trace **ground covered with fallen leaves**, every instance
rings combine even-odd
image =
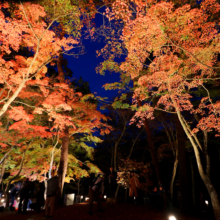
[[[168,220],[168,216],[174,214],[177,218],[177,220],[197,220],[204,219],[211,220],[212,218],[206,215],[202,215],[199,217],[193,214],[188,214],[188,215],[180,213],[176,210],[177,211],[160,211],[156,210],[149,206],[145,205],[137,205],[137,206],[129,204],[117,204],[113,205],[110,203],[104,203],[103,208],[104,212],[99,213],[95,204],[94,206],[94,211],[93,215],[87,215],[88,208],[88,204],[84,203],[80,204],[75,204],[71,206],[56,206],[53,218],[55,220],[67,220],[71,219],[78,220],[94,220],[98,219],[109,220],[115,219],[130,220]],[[9,220],[44,220],[44,211],[42,210],[39,214],[34,211],[28,211],[27,214],[19,214],[15,211],[8,212],[4,212],[0,213],[0,219]]]

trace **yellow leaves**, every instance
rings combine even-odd
[[[70,182],[72,179],[74,182],[75,179],[71,177],[67,176],[66,176],[64,181],[67,183],[71,183]]]

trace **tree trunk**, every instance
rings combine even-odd
[[[80,179],[78,179],[78,196],[80,192]]]
[[[114,149],[111,148],[111,167],[114,167]]]
[[[191,171],[192,185],[192,196],[193,206],[196,207],[196,202],[195,187],[195,181],[194,170],[193,163],[193,159],[192,158],[190,159]]]
[[[5,200],[6,204],[5,208],[8,210],[9,210],[9,209],[10,195],[8,191],[8,189],[5,193],[5,198],[6,202]]]
[[[190,208],[190,204],[191,198],[190,200],[188,181],[187,172],[186,153],[186,148],[185,144],[186,140],[186,136],[184,131],[181,125],[177,116],[178,115],[174,115],[176,131],[177,132],[177,136],[178,158],[178,162],[179,164],[178,169],[179,173],[178,174],[180,187],[182,208],[183,210],[187,210]]]
[[[136,137],[132,144],[129,155],[128,156],[129,160],[131,156],[135,145],[139,137],[140,136],[144,129],[142,129],[138,135]]]
[[[213,185],[210,180],[210,178],[206,177],[208,176],[202,174],[202,175],[200,174],[206,186],[210,196],[211,200],[214,213],[215,217],[216,220],[220,220],[220,204],[218,196],[216,191]]]
[[[121,134],[114,147],[114,171],[117,172],[117,148],[119,144],[120,140],[121,140],[125,132],[126,128],[126,123],[123,128],[123,130]]]
[[[50,179],[51,177],[51,173],[53,165],[55,150],[59,140],[59,135],[58,135],[56,143],[53,148],[53,149],[51,153],[51,159],[49,171],[48,173]]]
[[[62,66],[63,60],[63,54],[60,53],[58,57],[57,65],[58,69],[58,77],[57,78],[59,79],[60,83],[64,83],[65,82],[65,78]]]
[[[171,181],[170,187],[171,199],[172,205],[173,203],[173,187],[176,174],[178,163],[178,148],[176,151],[175,162],[174,163],[172,176]]]
[[[118,193],[120,185],[118,183],[115,194],[115,198],[117,198]]]
[[[21,91],[24,87],[27,80],[28,79],[23,79],[21,83],[19,85],[17,89],[9,99],[8,98],[6,103],[5,101],[5,103],[0,111],[0,117],[6,112],[11,104],[17,97]]]
[[[216,220],[220,220],[220,204],[217,193],[209,177],[205,173],[202,165],[200,153],[198,149],[198,147],[195,140],[193,138],[191,134],[191,130],[189,130],[189,129],[182,118],[182,116],[178,108],[176,108],[178,117],[183,128],[193,147],[196,158],[197,165],[198,167],[199,173],[208,191],[209,195],[211,199],[213,209]]]
[[[1,174],[0,179],[0,184],[2,184],[2,188],[3,190],[3,183],[2,183],[3,177],[5,173],[5,161],[7,160],[4,160],[2,164],[1,172],[0,176]]]
[[[67,170],[68,160],[68,155],[69,137],[69,130],[67,126],[64,131],[65,132],[65,136],[62,139],[62,146],[61,151],[60,162],[58,170],[59,184],[59,198],[63,197],[62,196],[64,183]]]
[[[210,159],[208,151],[208,133],[205,129],[203,132],[204,136],[204,155],[206,163],[206,173],[209,178],[210,178],[210,174],[211,168],[210,170],[211,166]]]
[[[150,152],[153,164],[155,169],[158,182],[158,186],[159,185],[163,183],[162,180],[160,169],[160,168],[157,156],[156,150],[154,146],[153,139],[151,132],[150,127],[148,123],[147,119],[144,119],[143,123],[144,123],[145,130],[147,134],[148,148]],[[138,106],[141,107],[142,105],[141,101],[138,98],[137,102],[138,100]]]
[[[29,145],[27,148],[23,153],[22,159],[20,164],[20,168],[17,174],[10,179],[6,185],[4,192],[6,195],[6,207],[4,208],[8,209],[9,207],[9,198],[10,200],[9,191],[8,193],[10,185],[12,181],[16,179],[20,174],[22,170],[25,158],[25,154],[29,147]]]

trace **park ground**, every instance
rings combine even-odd
[[[149,206],[145,205],[138,205],[138,206],[127,204],[118,204],[112,205],[109,203],[103,203],[104,212],[98,213],[96,205],[94,205],[94,211],[93,215],[88,215],[87,212],[88,208],[88,204],[84,203],[80,204],[76,204],[69,206],[64,206],[56,207],[54,214],[53,220],[94,220],[98,219],[102,220],[116,220],[120,219],[125,220],[168,220],[168,216],[174,214],[178,220],[201,220],[199,219],[208,220],[212,220],[212,218],[204,214],[199,217],[193,214],[183,214],[177,211],[173,212],[161,211],[156,210]],[[43,209],[41,213],[37,213],[33,211],[28,211],[27,214],[18,214],[16,211],[0,213],[0,219],[5,220],[44,220],[44,213]]]

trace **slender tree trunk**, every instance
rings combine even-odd
[[[136,143],[138,139],[142,132],[143,132],[144,129],[144,127],[136,137],[132,144],[132,146],[130,150],[130,152],[128,156],[129,160],[131,156]]]
[[[152,134],[150,128],[150,127],[147,120],[145,118],[143,122],[144,124],[145,130],[147,134],[148,146],[148,148],[150,152],[153,164],[155,169],[158,182],[159,185],[163,183],[162,180],[160,168],[157,156],[156,150],[154,146]],[[137,102],[138,100],[138,106],[141,107],[142,105],[141,101],[138,98]]]
[[[126,128],[126,124],[125,124],[122,132],[114,147],[114,171],[117,172],[117,150],[119,143],[123,136],[125,132]]]
[[[216,220],[220,220],[220,204],[217,193],[211,181],[209,176],[205,173],[201,160],[201,156],[199,151],[199,147],[201,150],[201,145],[198,140],[197,138],[192,132],[190,128],[187,123],[184,119],[175,100],[171,94],[171,99],[173,103],[179,120],[181,125],[191,143],[194,150],[194,151],[199,172],[199,173],[208,191],[209,195],[211,199],[212,204],[214,213]],[[172,92],[170,85],[168,85],[168,90],[172,95],[171,90]]]
[[[6,204],[5,208],[9,210],[10,196],[9,192],[7,190],[5,193],[6,197],[5,196],[6,201]]]
[[[12,181],[16,179],[20,174],[22,170],[24,162],[25,156],[25,154],[27,150],[29,147],[28,145],[28,147],[23,153],[22,159],[20,164],[20,168],[18,172],[14,177],[10,179],[6,185],[4,192],[5,192],[6,196],[6,207],[8,210],[9,206],[9,198],[10,200],[9,195],[9,191],[8,193],[10,185]]]
[[[126,123],[125,125],[122,132],[120,137],[118,141],[116,143],[114,147],[114,171],[117,172],[117,165],[116,167],[117,163],[116,165],[117,161],[117,148],[119,143],[125,132],[126,128]],[[118,193],[120,185],[118,183],[115,194],[115,198],[117,198]]]
[[[3,185],[3,183],[2,182],[5,171],[5,160],[6,162],[5,158],[4,161],[2,163],[1,173],[0,176],[1,174],[0,179],[0,184],[2,184],[3,187]],[[2,186],[2,190],[3,188]]]
[[[78,196],[80,192],[80,178],[78,181]]]
[[[195,180],[194,173],[193,160],[194,159],[190,158],[191,172],[191,174],[192,178],[191,176],[192,180],[192,196],[193,206],[196,207],[196,203],[195,188]]]
[[[65,82],[65,78],[62,65],[63,61],[63,54],[60,53],[58,59],[57,63],[58,71],[58,78],[60,82],[60,83],[64,83]]]
[[[206,163],[206,173],[209,178],[210,178],[210,169],[211,171],[210,167],[211,169],[210,157],[208,151],[208,134],[206,130],[204,132],[203,130],[204,138],[204,155]]]
[[[174,181],[176,176],[178,164],[178,139],[176,134],[176,138],[174,137],[173,132],[170,133],[166,126],[163,122],[164,121],[160,121],[164,128],[171,147],[172,147],[173,154],[175,157],[175,159],[173,167],[172,175],[170,185],[171,201],[172,205],[173,203],[173,198],[174,188],[173,184],[174,186]],[[173,146],[174,144],[174,148]]]
[[[174,115],[176,129],[177,135],[178,145],[177,143],[178,151],[178,164],[179,164],[178,168],[179,174],[178,173],[180,187],[181,197],[182,208],[183,210],[187,210],[190,208],[190,204],[191,198],[190,200],[188,181],[187,172],[186,153],[186,148],[185,144],[186,140],[186,136],[184,131],[181,125],[177,116],[178,115]]]
[[[171,197],[171,201],[173,205],[173,187],[176,174],[178,163],[178,148],[176,151],[175,162],[174,163],[172,175],[170,187]]]
[[[13,148],[15,146],[12,146],[8,152],[4,155],[0,162],[0,165],[3,163]]]
[[[59,134],[57,137],[57,140],[55,144],[51,153],[51,159],[49,171],[48,173],[50,179],[51,177],[51,173],[53,165],[55,150],[59,140]]]
[[[220,204],[217,193],[210,179],[206,174],[204,171],[201,160],[200,155],[200,151],[199,153],[198,147],[190,132],[189,133],[189,129],[182,118],[182,116],[178,108],[176,108],[178,117],[183,128],[193,147],[196,158],[197,165],[198,167],[199,173],[208,191],[209,195],[211,199],[213,209],[216,220],[220,220]]]
[[[120,185],[118,183],[115,194],[115,198],[117,198],[118,193]]]
[[[58,170],[59,184],[59,198],[63,197],[62,196],[64,183],[67,170],[68,160],[68,154],[69,138],[69,131],[68,127],[66,127],[64,133],[65,131],[65,135],[62,139],[62,146],[61,151],[60,162]]]
[[[114,149],[111,149],[111,166],[114,167]]]
[[[205,171],[208,177],[210,178],[210,167],[211,169],[210,157],[208,151],[208,134],[207,130],[203,130],[203,148],[201,145],[200,147],[203,153],[203,155],[205,159]],[[198,123],[200,119],[197,114],[194,114],[194,116],[197,121]]]
[[[24,87],[27,80],[28,79],[23,79],[21,83],[19,85],[17,89],[13,94],[7,101],[3,106],[0,111],[0,116],[2,116],[8,109],[10,105],[17,97],[21,91]]]

